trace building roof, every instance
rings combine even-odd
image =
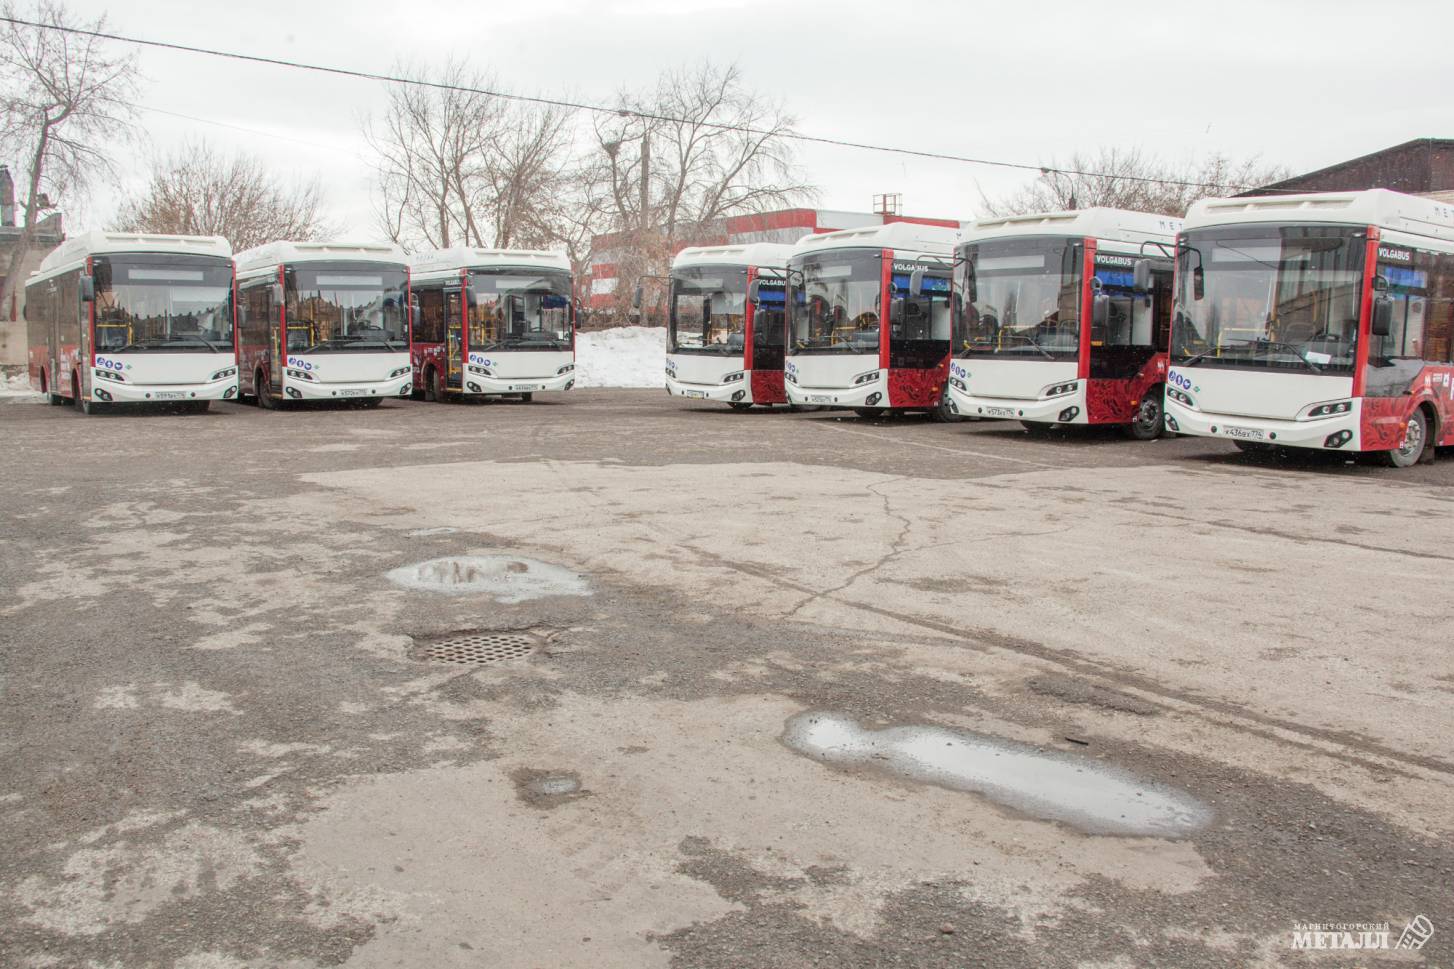
[[[1414,193],[1454,190],[1454,139],[1426,138],[1412,140],[1327,166],[1242,193],[1249,196],[1294,191],[1357,191],[1375,188],[1385,188]]]

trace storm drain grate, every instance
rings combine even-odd
[[[527,635],[516,633],[479,632],[455,635],[419,646],[414,653],[419,660],[466,665],[482,665],[523,658],[534,653],[537,647],[536,639]]]

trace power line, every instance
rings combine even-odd
[[[37,22],[1,15],[0,22],[143,46],[376,81],[481,95],[514,101],[677,124],[695,124],[702,127],[754,135],[774,135],[786,140],[922,158],[1028,171],[1057,172],[1062,174],[1199,188],[1204,187],[1205,182],[1058,168],[845,140],[792,132],[779,132],[746,126],[682,118],[596,104],[520,94],[332,66],[312,64],[284,59],[127,36],[88,29]],[[1240,191],[1246,186],[1226,186]]]

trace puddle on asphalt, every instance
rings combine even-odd
[[[790,719],[781,740],[793,750],[828,764],[859,766],[978,795],[1037,818],[1063,822],[1093,834],[1171,837],[1185,836],[1205,826],[1213,818],[1211,809],[1182,791],[1144,781],[1123,770],[1077,756],[950,729],[910,726],[871,730],[844,716],[810,711]]]
[[[551,596],[582,596],[592,594],[583,576],[562,567],[524,557],[505,555],[478,555],[440,558],[392,570],[385,576],[393,583],[414,590],[456,595],[473,594],[487,595],[503,603],[514,603]]]
[[[518,798],[535,807],[548,810],[591,794],[583,786],[579,776],[572,771],[550,771],[521,768],[510,773]]]

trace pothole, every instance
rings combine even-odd
[[[592,593],[583,576],[562,567],[526,557],[503,555],[477,555],[444,557],[391,570],[386,576],[393,583],[413,590],[455,595],[483,594],[503,603],[515,603],[551,596],[584,596]]]
[[[511,778],[515,785],[517,794],[520,799],[538,808],[549,809],[589,795],[589,791],[584,788],[579,775],[572,771],[519,768],[511,773]]]
[[[851,718],[829,713],[807,712],[790,719],[781,740],[793,750],[828,764],[859,766],[978,795],[1040,819],[1063,822],[1093,834],[1176,837],[1191,833],[1211,822],[1212,810],[1183,791],[1144,781],[1126,771],[1082,757],[956,730],[918,726],[891,727],[877,731],[861,727]]]
[[[535,653],[545,640],[531,631],[464,631],[433,638],[416,641],[410,655],[414,660],[468,666],[479,666],[526,658]]]

